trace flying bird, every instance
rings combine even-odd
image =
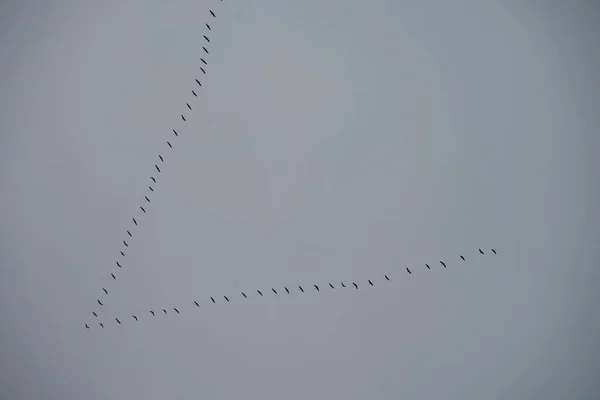
[[[123,268],[122,267],[118,261],[117,260],[116,264],[119,268]]]
[[[134,315],[132,315],[133,318],[137,321],[138,321],[138,317]]]
[[[120,251],[120,253],[124,258],[125,256],[125,255],[123,251]]]
[[[225,300],[228,302],[229,302],[229,298],[228,300],[227,296],[224,296]]]
[[[108,295],[108,293],[106,289],[104,288],[102,288],[102,289],[105,293],[106,294]]]
[[[130,237],[132,237],[132,235],[130,231],[128,229],[127,232]]]
[[[179,314],[181,313],[177,310],[179,309],[173,308],[176,313],[177,311],[177,314]]]
[[[98,324],[103,328],[104,328],[104,325],[101,323]]]
[[[304,293],[304,291],[302,287],[300,286],[298,286],[300,291],[303,293]]]
[[[205,53],[209,54],[208,50],[204,47],[202,47],[205,52]]]
[[[277,292],[273,287],[272,290],[276,295],[277,293]]]
[[[178,137],[178,134],[174,129],[172,130],[176,137],[177,135]]]
[[[202,86],[201,82],[197,79],[195,79],[196,83],[200,86]]]
[[[98,304],[101,306],[103,306],[103,304],[98,298],[97,300]]]
[[[342,282],[341,281],[341,285],[344,289],[346,287],[344,283]]]
[[[162,156],[160,155],[158,155],[158,156],[162,163],[163,161],[164,163],[164,160]]]
[[[412,274],[412,273],[408,267],[406,267],[407,272],[410,274]]]
[[[154,177],[150,177],[151,180],[155,183],[156,183],[156,179]]]
[[[491,249],[491,251],[495,254],[497,254],[495,250],[496,249]]]
[[[372,286],[374,286],[371,280],[368,280],[368,283]]]
[[[246,294],[242,292],[241,293],[244,298],[247,298]]]
[[[336,289],[335,288],[330,282],[329,285],[332,289]]]
[[[150,186],[149,185],[149,190],[153,192],[154,192],[154,189]]]
[[[155,316],[155,315],[154,311],[150,310],[148,311],[153,315],[151,316]]]
[[[390,278],[386,275],[384,275],[386,280],[390,281]]]
[[[189,103],[186,103],[186,104],[190,111],[191,109],[192,111],[191,105],[190,107]]]
[[[160,169],[156,164],[155,167],[160,174]]]
[[[130,246],[126,243],[128,242],[123,241],[123,242],[126,247],[128,247]]]
[[[183,114],[182,113],[181,117],[183,121],[187,121],[186,120]]]
[[[116,279],[115,275],[111,273],[112,278],[115,280],[116,280]]]
[[[430,266],[427,264],[425,264],[428,270],[429,268],[430,270]]]
[[[207,65],[207,63],[203,58],[199,59],[201,60],[203,64]]]
[[[216,17],[215,13],[211,10],[209,10],[212,16],[215,17]]]
[[[466,261],[464,256],[462,255],[460,255],[460,258],[464,261]]]
[[[167,144],[171,149],[172,147],[172,146],[170,142],[168,141],[167,140]]]
[[[259,290],[257,290],[257,293],[261,296],[263,296],[262,292]]]
[[[93,314],[95,317],[98,317],[96,313],[94,311]]]
[[[206,74],[206,72],[201,66],[200,69],[203,73],[204,74]]]
[[[146,211],[141,205],[140,208],[145,214],[146,212]]]
[[[163,314],[167,314],[167,310],[166,309],[162,309],[162,311],[165,313]]]
[[[446,268],[446,264],[442,261],[440,261],[441,265],[445,266],[443,267]]]
[[[358,285],[357,284],[353,282],[354,287],[357,289],[358,289]]]
[[[146,196],[145,195],[145,199],[149,204],[151,202],[149,198]]]
[[[85,326],[87,329],[91,329],[90,328],[86,323]]]
[[[284,288],[288,295],[289,293],[290,295],[290,292],[288,288],[286,287],[284,287]]]
[[[212,297],[209,298],[211,299],[213,303],[216,303],[214,298]]]
[[[210,42],[209,38],[205,35],[203,35],[204,39],[208,42],[210,43]]]
[[[135,218],[133,218],[133,221],[136,226],[138,225],[138,224]]]
[[[195,304],[198,308],[199,306],[199,305],[197,301],[194,301]]]
[[[483,249],[479,248],[480,255],[481,253],[482,255],[485,254],[482,250]]]
[[[118,320],[120,319],[115,318],[115,319],[118,324],[120,324],[122,323]]]
[[[206,26],[210,31],[211,29],[209,25],[205,23]]]

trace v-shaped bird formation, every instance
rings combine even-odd
[[[153,173],[150,177],[150,183],[148,187],[148,192],[143,194],[142,205],[139,205],[139,210],[142,214],[133,216],[131,220],[132,226],[125,231],[126,236],[122,243],[118,258],[115,262],[118,269],[110,273],[109,283],[118,281],[118,275],[119,269],[125,269],[126,264],[127,254],[131,249],[132,243],[135,237],[135,229],[140,227],[143,216],[147,214],[152,203],[151,199],[152,195],[157,189],[159,177],[163,170],[165,161],[168,157],[166,153],[159,153],[158,158],[154,166]],[[211,21],[204,23],[205,30],[198,39],[198,50],[201,56],[199,59],[201,63],[199,68],[204,75],[208,66],[209,47],[211,43],[211,36],[212,30],[211,26],[212,20],[216,18],[215,12],[209,8],[210,18]],[[171,136],[165,142],[165,151],[171,151],[176,147],[176,143],[180,136],[177,130],[173,127]],[[193,87],[190,91],[193,96],[192,99],[197,97],[202,84],[199,76],[194,78]],[[181,119],[185,125],[188,120],[188,116],[186,113],[192,111],[192,103],[186,101],[184,111],[181,115]],[[102,287],[102,296],[108,296],[110,291]],[[96,303],[101,307],[105,304],[98,298]],[[98,315],[100,311],[96,310],[93,315]],[[116,322],[121,323],[118,319]]]
[[[351,281],[327,282],[327,284],[297,285],[283,286],[284,295],[316,293],[321,292],[321,290],[339,290],[343,289],[354,290],[358,290],[365,287],[370,288],[380,284],[391,284],[397,276],[390,273],[377,278],[368,279],[364,282]],[[180,307],[183,312],[190,313],[199,308],[204,304],[231,303],[235,298],[238,301],[248,301],[249,296],[256,296],[263,297],[267,294],[271,294],[276,296],[280,295],[276,287],[270,287],[271,291],[266,290],[264,295],[260,289],[254,289],[250,291],[242,291],[234,297],[232,295],[206,296],[205,300],[198,299],[190,301],[186,307]],[[156,313],[152,308],[142,313],[134,314],[129,318],[117,317],[112,318],[116,324],[122,325],[121,321],[138,322],[144,317],[149,318],[156,317]],[[404,267],[406,271],[410,276],[415,271],[431,271],[431,267],[428,263],[417,266]],[[167,315],[169,310],[173,311],[178,315],[182,315],[178,308],[171,307],[169,308],[162,308],[163,315]],[[95,312],[91,313],[98,319],[98,325],[101,329],[105,327],[105,322],[101,321],[97,314]],[[438,268],[449,268],[444,261],[440,259]],[[467,262],[465,256],[461,254],[459,257],[463,264]],[[86,329],[90,329],[96,324],[85,324]],[[479,255],[485,255],[485,252],[479,247]],[[489,249],[493,254],[497,254],[496,249]],[[98,298],[98,304],[102,304]],[[282,296],[281,287],[279,288]],[[352,286],[346,286],[347,283]]]

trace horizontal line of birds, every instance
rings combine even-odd
[[[151,203],[151,195],[155,190],[155,186],[152,186],[157,183],[157,179],[153,176],[150,176],[151,183],[148,187],[148,189],[151,193],[145,194],[143,202],[147,204]],[[131,245],[125,240],[121,241],[124,247],[120,251],[120,256],[125,259],[126,255],[125,252]],[[161,169],[160,165],[165,162],[163,157],[160,153],[158,156],[159,162],[154,165],[157,173],[161,173]],[[204,66],[208,65],[204,55],[200,59],[202,65],[200,69],[203,74],[207,74]],[[208,32],[204,32],[202,35],[204,40],[207,44],[211,42]],[[167,139],[166,144],[168,148],[173,149],[173,145],[171,141]],[[138,207],[144,214],[148,212],[142,204]],[[179,133],[174,129],[171,130],[175,138],[179,138]],[[199,87],[203,87],[201,81],[197,78],[195,78],[195,82]],[[138,220],[134,216],[132,219],[134,226],[138,227]],[[129,238],[133,238],[132,230],[125,230]],[[207,55],[209,54],[207,47],[203,46],[202,47],[203,52]],[[120,261],[116,261],[116,265],[119,269],[123,267]],[[216,14],[210,9],[208,10],[213,18],[216,18]],[[115,273],[111,273],[110,275],[113,281],[117,279]],[[181,114],[181,118],[185,123],[187,121],[185,114]],[[198,95],[193,88],[191,91],[194,97],[198,97]],[[205,23],[207,30],[212,31],[211,26],[207,23]],[[187,107],[191,112],[192,108],[188,101],[186,104]],[[104,294],[108,296],[108,291],[104,288],[103,289]],[[102,304],[99,299],[98,302],[101,306]],[[97,316],[96,312],[93,313]]]
[[[305,293],[305,287],[308,289],[311,287],[298,285],[297,288],[293,287],[288,288],[286,285],[283,289],[279,291],[275,288],[271,288],[271,292],[267,291],[264,293],[272,293],[276,295],[284,292],[289,295],[294,291]],[[333,283],[329,282],[328,285],[324,285],[320,286],[316,284],[312,284],[312,289],[317,292],[320,292],[322,288],[333,290],[337,289]],[[253,293],[256,296],[264,297],[262,290],[256,290],[255,292],[240,292],[240,296],[246,299]],[[355,290],[359,290],[359,285],[354,281],[347,285],[342,281],[339,286],[342,288],[354,287]],[[214,297],[208,297],[213,304],[217,304],[217,299]],[[231,299],[227,296],[223,296],[224,302],[229,303]],[[130,317],[135,321],[139,321],[139,317],[135,314]],[[447,268],[445,261],[438,261],[443,268]],[[152,317],[156,316],[156,312],[153,310],[148,310]],[[193,303],[196,307],[200,307],[200,303],[194,299]],[[169,313],[166,308],[162,308],[159,312],[162,311],[165,315]],[[180,314],[179,308],[171,308],[176,314]],[[391,281],[391,279],[386,273],[383,278],[387,281]],[[115,318],[115,322],[120,325],[123,324],[119,318]],[[367,282],[369,286],[374,286],[373,281],[369,279]],[[406,266],[406,271],[408,274],[412,274],[412,270]],[[484,256],[485,252],[479,247],[479,253]],[[428,264],[423,265],[430,271],[432,267]],[[104,328],[104,323],[100,322],[97,324],[102,328]],[[90,324],[85,324],[86,329],[91,329]],[[462,255],[459,256],[466,263],[466,258]],[[495,249],[491,249],[491,252],[496,255],[497,253]],[[97,301],[100,306],[104,304],[98,299]],[[94,312],[92,314],[96,317],[98,317],[98,313]],[[102,289],[107,293],[106,289]]]

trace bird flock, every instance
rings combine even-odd
[[[322,290],[334,290],[346,288],[359,291],[362,286],[375,287],[375,282],[392,283],[391,274],[383,274],[378,280],[374,279],[368,279],[364,282],[348,281],[323,284],[301,285],[292,285],[281,288],[272,287],[263,291],[257,289],[250,291],[242,291],[235,295],[238,301],[243,301],[251,296],[260,296],[286,294],[284,295],[301,294],[305,294],[309,291],[318,292]],[[212,304],[223,303],[231,303],[234,298],[233,296],[222,295],[220,296],[208,296],[203,300],[194,300],[189,303],[186,308],[180,308],[186,312],[200,307],[202,303]],[[166,315],[170,312],[181,315],[179,308],[173,307],[169,308],[149,309],[143,315],[150,318],[160,315]],[[136,323],[143,317],[142,313],[125,318],[115,317],[113,323],[119,325],[126,321]],[[431,270],[432,266],[428,264],[418,266],[405,267],[406,272],[410,275],[419,268],[422,269]],[[438,268],[447,268],[447,263],[440,259]],[[105,328],[105,322],[99,321],[97,325],[101,328]],[[96,324],[85,324],[85,328],[90,329]],[[460,255],[461,262],[466,262],[466,256]],[[479,255],[487,254],[479,247]],[[498,255],[495,249],[490,250],[494,255]],[[96,312],[93,312],[94,317],[99,318]],[[98,303],[102,306],[102,302],[98,299]]]
[[[152,174],[149,178],[149,184],[146,192],[143,196],[142,204],[139,205],[139,210],[143,214],[133,216],[131,222],[132,226],[126,230],[125,237],[122,241],[122,246],[119,251],[119,255],[115,261],[116,269],[110,272],[110,278],[108,278],[111,283],[117,280],[118,273],[124,268],[127,257],[127,253],[131,248],[131,241],[134,237],[135,229],[139,227],[143,217],[148,212],[147,208],[152,202],[152,196],[156,189],[162,169],[165,163],[166,153],[160,154],[159,152]],[[210,53],[208,49],[211,43],[212,24],[212,20],[217,18],[215,12],[209,8],[210,18],[204,25],[204,31],[199,41],[200,53],[199,62],[201,63],[199,68],[203,75],[206,75],[206,69],[208,66],[208,56]],[[178,139],[180,139],[180,135],[174,127],[165,142],[165,150],[170,151],[174,148]],[[201,75],[195,77],[191,91],[191,95],[196,98],[202,85]],[[186,108],[181,115],[181,119],[185,124],[189,118],[187,112],[194,110],[189,102],[185,102]],[[103,307],[105,299],[109,294],[109,290],[103,287],[101,297],[97,299],[97,306]],[[100,311],[97,309],[93,311],[93,315],[97,317]],[[105,326],[100,322],[101,327]]]

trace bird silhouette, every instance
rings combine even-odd
[[[154,188],[153,190],[152,186],[149,186],[149,190],[153,192],[154,192]]]
[[[126,247],[128,247],[130,246],[126,243],[128,242],[123,241],[123,242]]]
[[[156,170],[160,173],[161,172],[159,167],[156,165],[155,166]]]
[[[118,261],[116,261],[116,265],[120,268],[122,268],[122,267]]]
[[[203,73],[204,74],[206,74],[206,72],[201,66],[200,69]]]
[[[300,286],[298,286],[300,291],[303,293],[304,293],[304,291],[302,287]]]
[[[206,26],[210,31],[211,29],[209,25],[205,23]]]
[[[115,280],[116,280],[116,279],[115,275],[111,273],[112,278]]]
[[[445,266],[443,267],[446,268],[446,264],[442,261],[440,261],[441,265]]]
[[[289,293],[290,295],[290,292],[288,288],[286,287],[284,287],[284,288],[288,295]]]
[[[194,97],[198,97],[194,90],[192,90],[192,95],[193,93]]]
[[[197,79],[195,79],[196,83],[200,86],[202,86],[201,82]]]
[[[214,298],[212,297],[209,298],[211,299],[213,303],[216,303]]]
[[[178,136],[178,134],[173,128],[172,130],[175,136]]]
[[[464,261],[466,261],[464,256],[462,255],[460,255],[460,258]]]
[[[216,17],[215,13],[211,10],[209,10],[211,15],[214,17]]]
[[[358,290],[358,285],[357,284],[353,282],[354,287]]]
[[[491,251],[495,254],[497,254],[495,249],[491,249]]]
[[[199,303],[196,301],[194,301],[195,305],[198,307],[199,307]]]
[[[332,289],[336,289],[335,288],[330,282],[329,285]]]
[[[483,249],[479,248],[480,255],[481,253],[482,255],[485,254],[482,250]]]
[[[186,103],[186,104],[190,111],[191,109],[192,111],[191,105],[190,107],[189,103]]]
[[[102,289],[105,293],[106,294],[108,295],[108,293],[106,289],[104,288],[102,288]]]
[[[428,270],[429,268],[430,270],[430,266],[427,264],[425,264]]]
[[[245,293],[241,292],[241,295],[245,298],[247,298],[247,295]]]
[[[412,273],[408,267],[406,267],[407,272],[410,274],[412,274]]]
[[[172,148],[172,146],[170,142],[168,141],[166,142],[169,147]]]
[[[156,179],[155,178],[151,176],[150,179],[155,183],[156,183]]]
[[[259,290],[257,290],[257,293],[261,296],[263,296],[262,292]]]
[[[206,47],[202,47],[205,53],[209,54],[208,49],[207,51]]]
[[[138,317],[134,315],[132,315],[133,318],[137,321],[138,321]]]
[[[175,308],[173,308],[176,313],[179,314],[180,314],[179,310]]]
[[[368,280],[368,283],[372,286],[374,286],[371,280]]]
[[[138,225],[138,224],[135,218],[133,218],[133,221],[136,226]]]
[[[149,204],[151,202],[149,198],[146,196],[145,195],[145,199]]]
[[[132,237],[132,235],[130,231],[128,229],[127,232],[130,237]]]
[[[167,314],[167,310],[166,309],[162,309],[162,311],[165,313],[163,314]]]
[[[341,287],[345,288],[346,287],[344,283],[342,281],[341,283]]]
[[[229,302],[229,298],[228,300],[227,296],[224,296],[225,300],[228,302]]]
[[[210,43],[210,42],[209,38],[205,35],[203,35],[204,39],[208,42]]]
[[[115,319],[118,324],[120,324],[122,323],[118,320],[120,319],[115,318]]]
[[[164,162],[164,160],[162,156],[160,155],[158,155],[159,158],[161,162]]]
[[[91,328],[87,325],[89,324],[85,324],[85,326],[88,330],[89,329]]]
[[[123,251],[120,251],[120,254],[123,256],[121,257],[125,257],[125,255]]]
[[[102,327],[100,328],[104,328],[104,325],[101,323],[98,324]]]
[[[272,290],[276,295],[277,293],[277,292],[273,287]]]
[[[96,313],[94,312],[92,312],[95,317],[98,317]]]
[[[146,212],[146,211],[141,205],[140,208],[145,214]]]
[[[103,304],[98,298],[97,300],[98,304],[101,306],[103,306]]]
[[[153,315],[151,316],[155,316],[155,314],[153,310],[149,310],[149,312]]]
[[[386,280],[390,281],[390,278],[386,275],[384,275]]]
[[[205,65],[207,65],[207,62],[202,58],[200,58],[201,62]]]

